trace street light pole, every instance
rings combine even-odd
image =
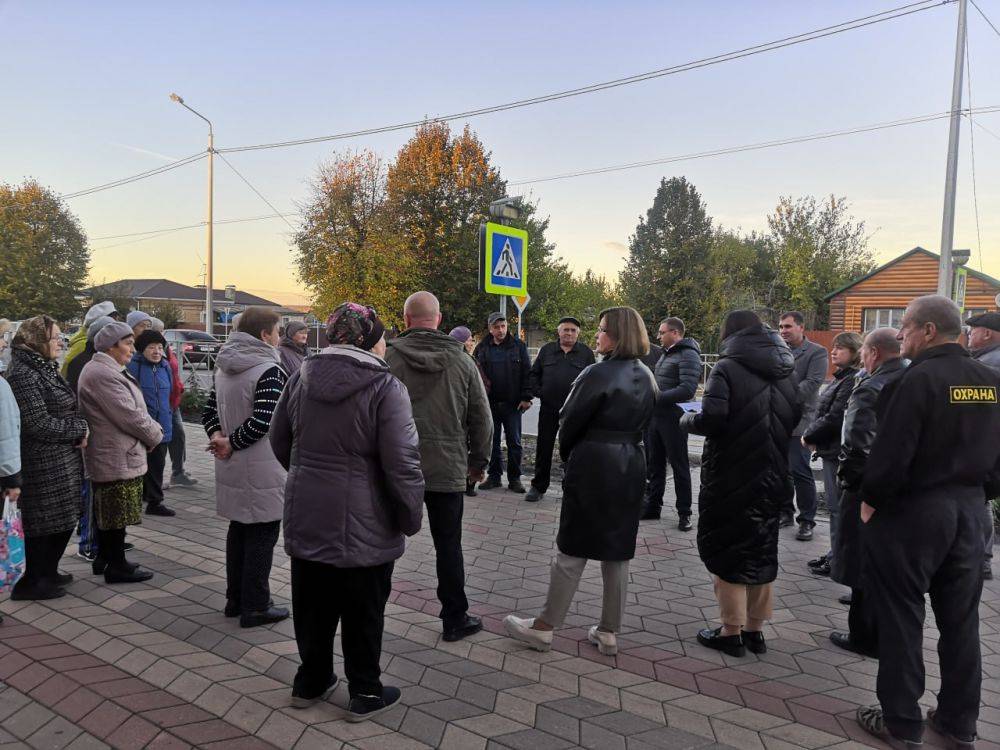
[[[959,0],[958,25],[955,56],[946,176],[937,293],[947,297],[951,296],[953,277],[953,261],[952,256],[954,229],[958,160],[958,150],[961,119],[963,71],[964,67],[967,25],[967,0]]]
[[[214,133],[211,121],[185,103],[182,97],[172,92],[170,98],[206,122],[209,128],[208,137],[208,171],[207,210],[206,287],[205,316],[206,324],[205,331],[214,336],[213,295],[213,228],[214,164]]]

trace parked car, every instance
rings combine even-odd
[[[179,356],[183,355],[186,360],[193,365],[205,363],[208,368],[214,368],[215,358],[222,344],[208,332],[188,329],[169,329],[164,331],[164,336],[168,343]]]

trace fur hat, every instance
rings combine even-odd
[[[166,340],[160,332],[152,329],[148,329],[137,336],[135,343],[135,348],[138,353],[142,354],[148,346],[159,343],[165,348],[167,344]]]

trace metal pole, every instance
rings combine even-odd
[[[952,96],[945,188],[937,293],[950,298],[953,281],[953,269],[952,258],[957,180],[959,135],[960,131],[962,99],[962,87],[966,39],[967,0],[959,0],[959,9]]]
[[[500,295],[500,311],[506,318],[507,310],[507,295]]]
[[[206,271],[206,331],[214,336],[213,299],[213,204],[214,182],[214,136],[210,125],[208,145],[208,187],[207,210],[207,238]]]

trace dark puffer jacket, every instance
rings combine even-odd
[[[414,535],[421,527],[424,486],[416,431],[407,390],[380,357],[351,346],[333,346],[306,360],[299,372],[291,377],[280,398],[271,422],[269,437],[275,457],[288,470],[283,521],[285,551],[289,556],[341,567],[370,567],[398,559],[404,552],[403,534]]]
[[[684,414],[680,424],[693,433],[706,436],[702,462],[697,543],[700,556],[709,571],[726,582],[751,585],[769,583],[776,578],[778,566],[777,553],[779,509],[791,490],[787,461],[787,445],[800,413],[792,352],[775,331],[761,324],[744,329],[726,338],[720,348],[720,358],[709,376],[700,414]]]
[[[676,404],[690,401],[694,398],[701,375],[701,366],[700,347],[693,338],[683,338],[672,346],[662,351],[662,355],[655,364],[654,373],[659,391],[657,402],[657,414],[664,415],[668,414],[676,418],[680,416],[681,410]]]
[[[577,379],[560,413],[561,425],[559,436],[561,458],[566,462],[557,546],[564,554],[593,560],[612,561],[630,560],[634,557],[641,502],[645,487],[645,457],[639,442],[654,410],[656,387],[651,371],[639,360],[610,358],[586,368]]]
[[[839,455],[841,442],[841,431],[848,401],[854,388],[855,376],[859,371],[856,367],[837,368],[833,381],[820,396],[815,417],[803,434],[803,438],[807,444],[815,446],[817,455],[829,461],[836,461]]]

